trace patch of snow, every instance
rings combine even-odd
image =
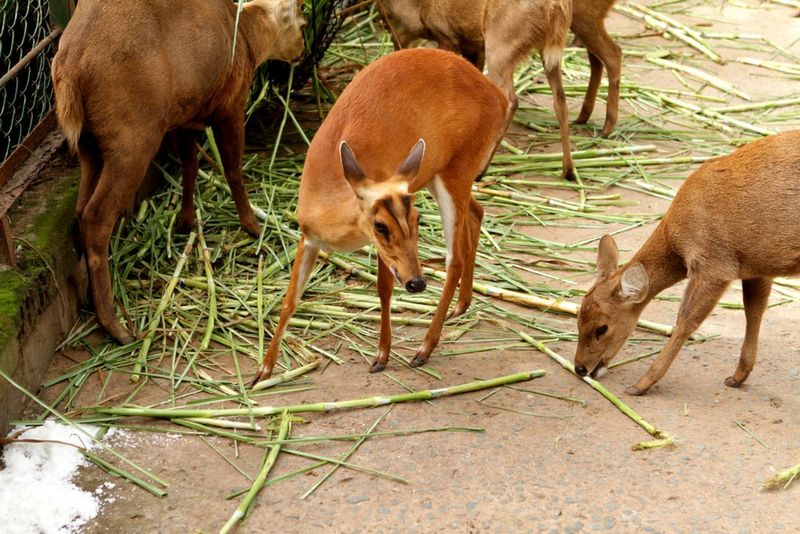
[[[107,482],[93,493],[84,491],[73,484],[72,479],[77,473],[77,469],[89,463],[79,450],[74,447],[58,443],[11,443],[4,448],[2,458],[5,469],[0,472],[0,527],[5,534],[28,534],[73,533],[99,513],[104,492],[113,488],[114,484]],[[71,427],[50,420],[25,432],[18,438],[56,441],[68,443],[90,450],[98,446]],[[82,429],[93,435],[97,433],[97,427],[82,425]],[[26,427],[16,427],[9,435],[13,434]]]

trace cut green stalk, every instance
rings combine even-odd
[[[260,391],[291,380],[315,369],[319,366],[319,361],[316,361],[301,367],[288,371],[276,376],[273,376],[257,383],[253,386],[251,391],[254,392]]]
[[[589,385],[604,396],[627,416],[648,432],[656,440],[637,444],[632,447],[633,450],[640,450],[670,446],[674,443],[674,439],[670,434],[658,429],[646,421],[628,406],[611,393],[601,384],[590,377],[579,377],[575,372],[574,365],[550,349],[542,342],[535,340],[524,332],[518,332],[522,338],[542,352],[556,361],[566,369]]]
[[[207,309],[208,313],[208,317],[206,331],[200,346],[200,352],[205,351],[208,347],[213,333],[217,315],[217,309],[216,286],[214,282],[210,251],[206,244],[203,232],[203,222],[199,208],[196,212],[197,226],[197,237],[206,277],[207,288],[209,301]]]
[[[229,532],[238,521],[244,517],[246,512],[254,503],[255,497],[262,488],[271,469],[281,449],[281,445],[273,445],[267,458],[258,476],[253,483],[250,490],[227,522],[220,531],[220,534],[225,534]],[[289,432],[291,426],[292,416],[287,412],[281,413],[281,422],[278,435],[279,439],[285,439]]]
[[[498,378],[442,388],[389,396],[382,396],[343,401],[276,407],[258,407],[250,409],[191,410],[182,408],[171,410],[153,410],[145,408],[134,408],[97,406],[88,409],[98,413],[120,416],[136,416],[171,419],[204,417],[209,418],[218,417],[253,416],[266,416],[279,414],[285,411],[292,413],[326,412],[341,409],[373,407],[396,403],[439,398],[496,387],[500,385],[529,380],[546,375],[544,370],[528,371]]]
[[[798,464],[785,470],[766,480],[762,485],[761,489],[773,489],[777,488],[786,489],[800,473],[800,464]]]
[[[757,442],[765,448],[769,449],[769,447],[760,439],[748,429],[745,426],[745,425],[737,420],[734,420],[735,424],[741,429],[745,432]]]
[[[156,328],[171,299],[175,288],[180,278],[180,274],[194,243],[197,233],[191,232],[188,238],[184,250],[179,259],[169,283],[148,326],[148,331],[142,342],[138,358],[133,368],[133,372],[129,378],[130,383],[135,383],[139,381],[141,370],[148,356],[149,350],[154,338]]]
[[[391,411],[391,406],[375,421],[367,431],[351,449],[342,457],[342,461],[346,461],[366,440],[372,433],[383,418]],[[331,476],[336,472],[341,465],[337,464],[317,482],[299,498],[304,499],[310,495],[314,491]]]

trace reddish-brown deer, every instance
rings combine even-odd
[[[600,242],[597,261],[598,279],[583,299],[578,316],[579,341],[575,358],[576,373],[598,377],[627,340],[644,308],[661,291],[688,277],[688,283],[680,306],[674,333],[647,372],[627,393],[634,395],[644,394],[663,377],[686,341],[713,309],[732,280],[741,279],[746,322],[746,328],[738,366],[733,375],[724,381],[727,386],[738,387],[746,380],[755,364],[760,326],[774,277],[800,274],[800,186],[794,176],[800,168],[800,134],[800,130],[775,135],[753,142],[726,156],[709,160],[689,177],[679,191],[660,224],[628,264],[618,268],[618,250],[612,236],[604,236]]]
[[[460,56],[436,49],[410,49],[389,54],[366,67],[346,87],[311,142],[302,174],[297,215],[302,234],[280,318],[255,380],[269,377],[277,359],[285,329],[297,305],[319,251],[354,251],[372,242],[378,250],[378,289],[381,305],[381,325],[378,352],[370,371],[375,372],[385,368],[391,347],[390,301],[395,280],[412,294],[426,289],[417,251],[419,213],[414,209],[415,192],[426,187],[439,204],[447,249],[447,274],[440,301],[424,340],[411,365],[424,365],[438,342],[451,300],[460,281],[460,291],[452,316],[462,314],[471,304],[474,262],[484,210],[471,194],[471,185],[488,167],[497,141],[503,134],[508,103],[503,92]]]
[[[381,0],[381,5],[385,6],[390,24],[396,23],[400,29],[399,44],[405,46],[417,38],[433,39],[443,49],[462,54],[481,70],[487,62],[489,76],[505,93],[510,102],[506,120],[509,125],[519,104],[513,84],[513,72],[518,63],[534,49],[539,50],[554,99],[554,107],[559,124],[563,155],[563,177],[574,180],[574,168],[570,151],[568,112],[562,81],[561,60],[572,15],[572,0]]]
[[[235,51],[233,46],[237,5],[227,0],[145,0],[134,2],[122,0],[81,0],[60,41],[60,48],[52,61],[57,117],[72,148],[77,149],[82,171],[77,207],[78,218],[86,252],[92,293],[98,320],[117,341],[125,345],[134,339],[117,319],[114,309],[108,260],[108,245],[113,226],[140,186],[148,166],[167,132],[173,132],[181,162],[183,196],[178,228],[187,232],[193,225],[193,191],[198,170],[196,130],[211,125],[220,149],[221,159],[243,228],[255,237],[261,230],[246,197],[242,175],[245,101],[255,68],[267,59],[298,61],[304,52],[302,0],[254,0],[246,4],[240,16]]]
[[[397,46],[405,48],[414,40],[422,38],[437,41],[440,47],[463,55],[480,69],[488,62],[489,76],[504,89],[515,106],[516,98],[512,77],[515,66],[534,48],[538,48],[547,65],[547,54],[553,54],[552,62],[560,61],[566,24],[588,51],[590,64],[590,79],[581,110],[575,123],[585,124],[593,112],[604,65],[607,71],[609,84],[605,123],[600,135],[606,138],[612,133],[618,119],[619,91],[622,58],[620,49],[607,33],[604,22],[615,0],[571,0],[571,20],[564,20],[559,11],[567,11],[570,2],[555,3],[551,0],[529,0],[525,2],[517,0],[382,0],[390,25],[395,31],[398,38]],[[563,137],[567,132],[567,114],[566,101],[560,93],[561,77],[559,64],[558,71],[553,70],[548,76],[555,99],[554,103]],[[561,43],[561,49],[553,46],[547,49],[547,39]],[[565,160],[563,168],[567,171],[569,163]],[[564,152],[569,152],[569,145],[565,144]]]

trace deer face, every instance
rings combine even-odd
[[[305,53],[305,40],[304,31],[307,21],[303,14],[303,0],[279,0],[274,7],[275,11],[274,15],[277,20],[278,35],[271,53],[272,58],[293,63],[301,60]]]
[[[409,194],[409,184],[417,175],[424,151],[425,145],[421,139],[414,147],[406,160],[392,177],[386,181],[376,182],[367,178],[347,143],[342,141],[340,145],[340,155],[345,177],[357,199],[358,208],[361,213],[361,224],[362,230],[376,247],[383,262],[388,266],[398,283],[411,293],[421,292],[427,287],[422,271],[417,252],[419,214],[413,205],[416,196]]]
[[[576,373],[580,376],[590,375],[593,379],[603,375],[608,365],[626,341],[636,326],[649,290],[649,278],[643,266],[637,262],[617,270],[618,252],[616,244],[611,236],[604,236],[600,243],[597,263],[598,277],[594,285],[584,297],[578,315],[578,345],[574,361]]]

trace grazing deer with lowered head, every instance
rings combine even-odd
[[[311,142],[301,178],[297,215],[302,234],[278,325],[254,381],[270,376],[279,352],[283,335],[320,251],[354,251],[372,242],[378,251],[378,292],[381,304],[381,325],[378,352],[370,371],[375,372],[385,369],[391,346],[390,301],[395,281],[413,294],[426,288],[417,250],[419,214],[414,207],[415,192],[426,187],[439,204],[447,248],[447,274],[440,300],[427,334],[411,365],[415,367],[425,363],[438,342],[450,302],[460,282],[460,291],[452,316],[462,314],[471,303],[473,272],[483,210],[471,193],[471,186],[488,166],[498,140],[503,134],[508,103],[503,92],[464,59],[449,52],[432,49],[412,49],[392,53],[370,64],[346,87]]]
[[[741,278],[746,322],[745,334],[737,370],[724,383],[736,388],[746,380],[755,364],[759,332],[773,278],[800,273],[800,185],[795,176],[800,168],[800,130],[770,136],[751,143],[726,156],[709,160],[690,176],[679,190],[668,211],[651,236],[628,264],[618,268],[618,250],[612,236],[603,236],[599,246],[597,264],[598,278],[584,298],[578,316],[579,338],[575,361],[577,375],[598,377],[603,372],[632,332],[643,309],[661,291],[688,277],[674,332],[647,372],[627,393],[634,395],[644,394],[662,378],[686,341],[713,309],[731,281]]]
[[[113,226],[140,186],[148,166],[167,132],[173,132],[181,163],[183,195],[178,230],[188,231],[193,225],[193,191],[198,170],[196,130],[211,125],[217,139],[225,174],[238,210],[241,225],[250,235],[259,236],[260,228],[247,199],[242,178],[245,102],[255,68],[267,59],[299,60],[304,52],[302,0],[254,0],[244,5],[239,21],[235,53],[232,57],[237,5],[227,0],[146,0],[131,2],[123,0],[81,0],[62,37],[52,65],[57,117],[72,148],[77,148],[82,174],[76,211],[86,251],[91,288],[98,320],[119,343],[128,344],[134,339],[117,319],[114,308],[108,260],[108,245]]]

